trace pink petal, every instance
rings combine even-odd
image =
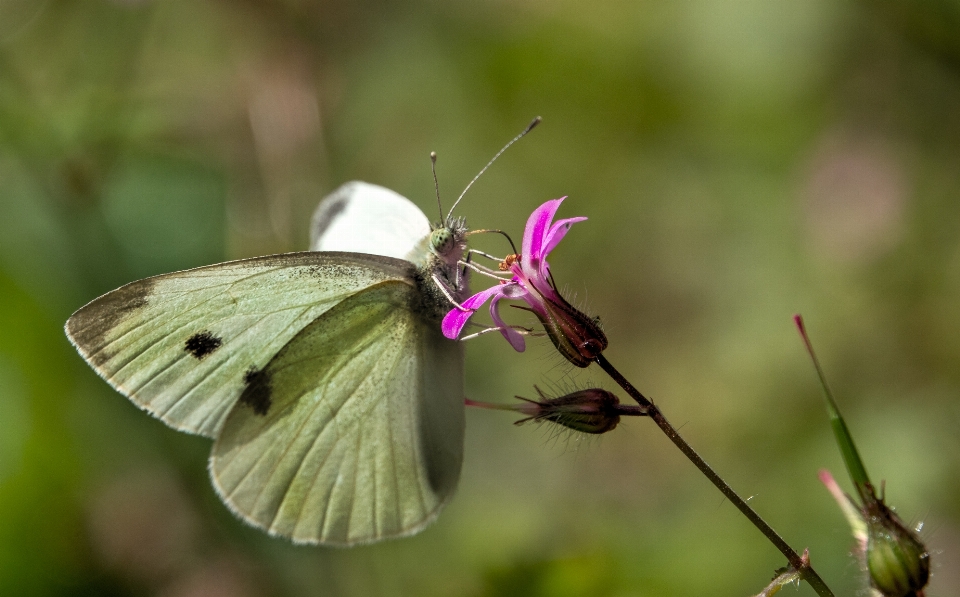
[[[441,329],[444,336],[449,339],[456,340],[469,318],[474,313],[471,311],[462,311],[458,309],[453,309],[446,314],[441,323]]]
[[[465,311],[455,308],[448,312],[441,323],[441,329],[444,336],[450,339],[457,339],[464,326],[476,310],[486,302],[489,298],[502,292],[503,286],[499,285],[495,285],[470,297],[463,302],[461,305],[470,311]]]
[[[545,236],[548,232],[552,221],[558,209],[564,198],[551,200],[544,203],[531,214],[526,224],[523,237],[521,255],[523,268],[529,268],[532,261],[541,259],[542,249]]]
[[[499,310],[498,303],[503,298],[508,298],[501,294],[493,298],[490,307],[490,313],[491,317],[503,336],[517,352],[523,352],[525,349],[525,342],[523,336],[516,330],[506,324],[499,315]]]
[[[551,228],[544,241],[541,255],[541,259],[545,259],[548,254],[552,251],[563,238],[572,225],[571,224],[587,220],[587,217],[574,217],[557,221]]]
[[[517,280],[500,286],[502,297],[512,300],[524,300],[528,293],[528,291]]]

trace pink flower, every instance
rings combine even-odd
[[[595,319],[590,318],[570,305],[559,293],[554,284],[546,257],[559,243],[573,224],[585,220],[585,216],[552,221],[564,198],[546,202],[535,210],[528,219],[524,232],[520,258],[509,263],[509,269],[513,274],[511,279],[469,297],[462,305],[467,311],[455,308],[446,315],[442,323],[442,331],[447,338],[456,339],[473,313],[489,300],[491,318],[506,340],[519,352],[525,349],[524,337],[503,321],[499,312],[499,302],[504,299],[525,301],[527,309],[534,313],[542,323],[546,332],[560,352],[576,366],[585,367],[597,357],[607,345],[607,340]]]

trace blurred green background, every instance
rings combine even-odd
[[[133,279],[218,261],[306,248],[309,215],[321,196],[347,180],[360,179],[392,187],[435,214],[428,153],[437,151],[440,188],[448,204],[498,148],[540,113],[545,123],[503,157],[476,185],[459,210],[473,227],[503,227],[519,237],[528,212],[545,200],[569,194],[560,216],[586,215],[551,258],[557,282],[606,323],[609,359],[661,407],[693,445],[798,549],[810,547],[814,564],[839,597],[862,588],[847,524],[816,476],[826,466],[848,487],[815,378],[790,318],[801,311],[869,469],[907,522],[921,522],[933,555],[932,597],[960,596],[960,3],[955,0],[595,0],[444,2],[440,0],[0,0],[0,595],[301,596],[744,596],[758,592],[784,560],[647,420],[625,420],[616,431],[594,440],[534,426],[514,427],[504,412],[468,411],[466,458],[459,493],[434,525],[417,537],[349,550],[296,547],[242,525],[219,503],[206,477],[207,440],[175,432],[137,410],[90,371],[64,338],[62,322],[86,301]],[[468,344],[467,394],[475,400],[510,401],[535,383],[561,389],[605,382],[597,370],[570,372],[543,338],[519,355],[493,334]],[[502,254],[502,241],[481,237],[478,246]]]

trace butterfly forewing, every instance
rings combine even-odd
[[[248,259],[158,276],[135,282],[100,297],[77,311],[65,324],[69,338],[95,370],[120,392],[174,428],[214,437],[228,411],[254,379],[252,374],[264,367],[285,344],[312,321],[347,298],[375,284],[391,280],[412,287],[412,265],[400,260],[361,254],[306,252]]]
[[[405,197],[385,187],[358,181],[342,184],[320,203],[314,213],[311,226],[311,251],[353,251],[399,258],[420,264],[427,254],[427,239],[431,231],[428,219],[418,207]]]
[[[214,447],[210,470],[222,498],[235,512],[254,525],[299,542],[349,545],[415,533],[434,518],[455,488],[461,466],[463,437],[463,359],[461,346],[442,337],[438,327],[423,320],[416,291],[407,284],[389,281],[368,288],[337,304],[303,329],[257,374],[258,386],[251,385],[232,409]]]

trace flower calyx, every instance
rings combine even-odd
[[[930,572],[930,560],[928,551],[915,532],[907,527],[900,519],[884,502],[883,497],[876,497],[872,486],[868,486],[862,493],[867,496],[863,508],[863,514],[867,528],[866,561],[870,576],[872,586],[886,597],[917,597],[922,595],[923,588],[928,584]]]
[[[858,485],[858,492],[863,502],[862,506],[858,504],[847,494],[842,491],[830,473],[824,470],[820,472],[820,479],[840,506],[851,527],[854,537],[858,541],[857,555],[864,567],[869,573],[870,583],[875,593],[887,597],[923,597],[923,590],[929,581],[930,561],[929,553],[915,531],[907,527],[890,507],[885,504],[883,496],[877,497],[873,485],[868,483]]]
[[[644,407],[620,404],[619,398],[611,392],[597,388],[579,390],[557,397],[549,397],[539,387],[534,386],[541,399],[535,400],[516,396],[522,403],[509,405],[493,404],[467,400],[467,405],[502,410],[510,410],[527,416],[515,422],[516,426],[530,421],[539,422],[549,422],[587,434],[601,434],[613,430],[619,424],[621,416],[644,416],[648,412]]]

